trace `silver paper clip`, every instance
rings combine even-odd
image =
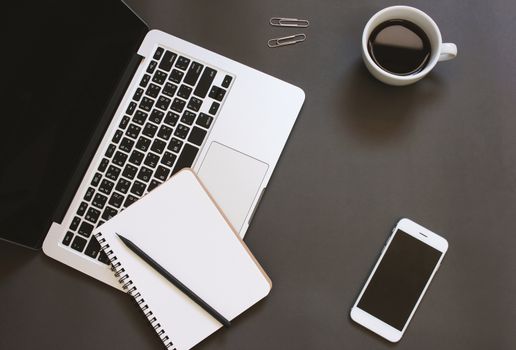
[[[290,18],[274,17],[270,19],[270,25],[274,26],[283,27],[292,27],[305,28],[309,26],[310,22],[307,20],[302,19]]]
[[[288,45],[290,45],[305,41],[307,35],[303,34],[296,34],[294,35],[278,38],[270,39],[268,42],[268,47],[273,48]]]

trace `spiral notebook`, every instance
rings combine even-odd
[[[181,350],[189,349],[220,328],[221,324],[125,246],[116,236],[117,232],[132,241],[228,320],[232,320],[267,295],[271,288],[271,281],[193,172],[188,169],[179,172],[166,182],[97,229],[94,233],[111,261],[113,271],[124,289],[133,296],[167,348]]]

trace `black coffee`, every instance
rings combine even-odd
[[[431,53],[431,46],[427,35],[420,27],[410,21],[399,19],[394,19],[382,23],[373,30],[368,41],[368,50],[371,57],[377,65],[388,72],[398,75],[409,75],[417,73],[424,69],[430,59]]]

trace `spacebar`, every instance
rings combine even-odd
[[[182,169],[186,167],[191,167],[194,161],[199,149],[189,144],[185,144],[185,145],[180,155],[172,172],[172,176],[173,175]]]

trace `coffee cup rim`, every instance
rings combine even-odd
[[[363,31],[362,38],[362,52],[370,64],[378,73],[395,80],[402,81],[407,81],[420,78],[429,73],[435,66],[438,62],[442,44],[442,37],[439,28],[433,19],[426,13],[414,7],[403,5],[397,5],[384,8],[373,15],[368,21]],[[367,43],[369,36],[368,30],[376,19],[388,12],[400,9],[416,12],[428,21],[434,29],[437,35],[437,41],[438,47],[432,50],[432,57],[430,61],[424,69],[416,74],[406,75],[397,75],[389,72],[383,69],[376,64],[370,55],[367,47]]]

